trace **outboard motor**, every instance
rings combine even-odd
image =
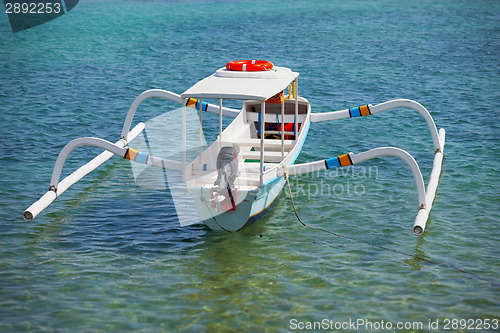
[[[237,148],[233,147],[222,147],[217,157],[216,165],[218,174],[217,178],[212,189],[212,206],[217,210],[236,210],[236,202],[237,190],[234,185],[234,183],[238,175],[238,159],[237,157],[239,152]]]

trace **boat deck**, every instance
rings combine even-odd
[[[260,103],[256,101],[246,101],[240,114],[222,133],[222,146],[233,145],[239,150],[238,163],[239,175],[237,179],[240,189],[254,190],[260,183],[260,148],[261,142],[259,130],[260,114]],[[291,153],[296,144],[293,128],[295,117],[295,102],[291,100],[285,100],[284,117],[285,129],[292,127],[292,131],[284,130],[285,139],[281,140],[281,131],[265,130],[264,149],[264,183],[270,181],[275,178],[275,173],[269,172],[280,166]],[[200,170],[192,170],[191,186],[195,187],[212,188],[217,176],[217,171],[215,167],[216,156],[220,148],[217,141],[203,152],[203,161],[209,161],[207,168]],[[281,104],[266,104],[265,123],[266,129],[275,126],[278,130],[281,122]],[[301,126],[306,119],[309,105],[307,101],[300,101],[299,106],[298,121],[299,135],[301,130]],[[199,162],[195,159],[194,165]]]

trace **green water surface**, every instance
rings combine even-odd
[[[69,13],[40,26],[13,34],[3,13],[0,22],[0,332],[34,331],[271,332],[296,331],[291,323],[322,321],[421,322],[423,328],[379,331],[430,331],[428,323],[438,321],[438,331],[473,331],[468,328],[445,330],[446,319],[498,320],[500,307],[499,222],[499,144],[498,103],[500,96],[500,3],[496,1],[384,1],[189,1],[82,1]],[[234,59],[266,59],[300,72],[299,93],[310,101],[313,112],[326,112],[399,98],[413,99],[424,105],[447,134],[442,176],[426,233],[417,238],[410,233],[418,207],[414,183],[406,164],[395,158],[380,158],[351,168],[295,177],[290,184],[301,220],[324,231],[298,224],[288,194],[284,192],[271,213],[243,233],[221,234],[199,225],[179,227],[169,192],[136,187],[129,162],[114,158],[65,193],[32,222],[24,222],[20,214],[46,191],[58,152],[70,140],[87,135],[117,141],[127,111],[137,94],[156,87],[180,93]],[[391,145],[410,151],[420,165],[425,181],[429,179],[433,158],[432,141],[424,120],[413,110],[399,109],[370,117],[312,124],[298,163]],[[143,122],[164,112],[170,104],[155,99],[142,105],[135,120]],[[78,148],[65,166],[65,175],[92,158],[99,150]],[[217,122],[217,116],[206,115],[206,123]]]

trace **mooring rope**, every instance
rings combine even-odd
[[[454,270],[474,277],[480,280],[487,282],[496,287],[500,286],[498,283],[490,281],[474,273],[472,273],[466,270],[455,267],[451,264],[446,264],[427,259],[420,256],[414,255],[397,250],[371,243],[365,240],[353,237],[343,235],[327,230],[323,228],[310,225],[303,222],[300,218],[297,211],[294,201],[287,172],[286,167],[283,167],[283,175],[287,183],[288,188],[291,201],[294,212],[299,222],[304,226],[312,228],[335,236],[347,239],[354,241],[361,242],[380,249],[389,251],[403,255],[411,258],[420,260],[425,262]]]
[[[288,175],[286,169],[286,167],[283,168],[284,172],[284,177],[287,183],[288,188],[291,200],[292,205],[296,216],[299,222],[304,226],[306,226],[306,225],[300,218],[296,209],[293,198],[289,181]]]

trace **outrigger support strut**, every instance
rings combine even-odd
[[[70,187],[108,160],[115,154],[126,158],[127,154],[133,160],[165,169],[180,170],[183,168],[180,162],[162,159],[141,153],[124,147],[146,128],[144,123],[139,123],[131,131],[130,129],[134,116],[141,103],[150,98],[154,97],[166,99],[183,105],[184,100],[179,95],[172,92],[160,89],[151,89],[140,94],[134,101],[129,109],[123,126],[120,140],[114,144],[108,141],[96,138],[80,138],[72,141],[65,146],[58,157],[53,172],[49,191],[45,193],[42,197],[23,212],[23,218],[27,221],[33,220],[37,215],[51,204],[57,197],[63,193]],[[72,151],[78,147],[88,145],[98,147],[104,149],[105,151],[75,171],[60,182],[59,181],[63,166],[66,159]],[[234,118],[239,114],[239,110],[225,107],[224,108],[208,103],[203,103],[204,111],[218,114],[222,111],[222,115]],[[198,106],[198,101],[192,98],[187,100],[187,106],[194,107]]]
[[[402,159],[410,166],[416,183],[419,203],[419,210],[412,231],[416,235],[421,235],[424,231],[436,193],[442,166],[445,141],[445,130],[442,128],[438,131],[430,113],[419,103],[415,101],[407,99],[397,99],[375,105],[369,104],[354,108],[331,112],[311,114],[311,122],[318,122],[373,115],[380,112],[392,109],[405,107],[417,111],[425,120],[429,129],[433,141],[434,151],[434,158],[433,167],[426,192],[420,170],[412,156],[401,149],[388,147],[375,149],[355,155],[351,153],[337,157],[339,165],[335,165],[335,158],[326,160],[302,164],[290,166],[288,169],[290,174],[296,174],[327,169],[331,166],[347,166],[342,164],[341,158],[348,158],[352,165],[373,158],[383,156],[396,156]],[[311,167],[311,171],[304,171]]]
[[[396,99],[373,106],[370,104],[358,107],[352,109],[348,109],[323,113],[315,113],[311,114],[311,122],[318,122],[343,119],[348,118],[372,115],[388,110],[403,107],[412,109],[416,111],[425,119],[431,134],[435,151],[444,149],[443,148],[440,143],[438,131],[430,113],[419,103],[415,101],[407,99]]]
[[[108,160],[111,156],[116,155],[132,161],[165,169],[180,171],[182,170],[182,163],[174,160],[168,160],[143,153],[131,148],[127,147],[127,141],[123,139],[114,144],[106,140],[93,137],[83,137],[71,141],[62,149],[57,159],[53,171],[49,191],[23,213],[24,220],[30,221],[72,185],[81,179],[86,175]],[[60,182],[59,181],[65,161],[73,150],[82,146],[92,146],[106,150],[88,163],[77,170]],[[139,123],[128,135],[129,140],[133,140],[144,128],[144,123]]]
[[[183,104],[183,100],[180,95],[166,90],[158,89],[152,89],[143,92],[138,96],[136,98],[129,109],[122,129],[121,138],[126,139],[135,114],[140,104],[150,98],[161,98],[170,100],[179,104]],[[218,114],[222,111],[222,115],[234,118],[239,114],[239,110],[226,107],[220,107],[217,105],[207,103],[202,104],[204,111],[208,112]],[[196,109],[198,102],[195,98],[189,98],[187,101],[187,105],[185,105]]]
[[[54,187],[52,181],[48,191],[38,200],[23,212],[23,218],[27,221],[31,221],[41,212],[46,208],[60,195],[66,191],[66,190],[112,157],[113,153],[108,151],[104,151],[86,164],[81,167],[59,182],[59,180]],[[128,140],[121,139],[114,144],[118,147],[124,147],[144,130],[145,124],[143,123],[138,123],[127,135]]]
[[[380,147],[364,152],[355,155],[351,152],[337,157],[307,163],[292,165],[287,167],[287,172],[289,175],[293,175],[306,173],[354,165],[374,158],[386,156],[393,156],[401,159],[410,167],[417,189],[419,209],[425,207],[425,188],[422,175],[417,163],[413,157],[407,152],[401,149],[394,147]]]
[[[407,152],[401,149],[393,147],[381,147],[357,154],[350,153],[327,159],[307,163],[291,165],[281,172],[285,172],[289,175],[295,175],[330,169],[337,167],[344,167],[360,163],[374,158],[386,156],[393,156],[402,159],[411,169],[417,190],[418,200],[418,212],[412,229],[413,235],[421,235],[425,229],[426,223],[430,213],[435,196],[441,170],[445,140],[445,130],[440,128],[439,135],[440,146],[443,148],[435,153],[434,163],[429,182],[426,190],[422,175],[419,166],[413,157]]]
[[[92,137],[83,137],[71,141],[62,149],[56,161],[51,180],[50,189],[58,194],[57,192],[60,176],[65,162],[70,153],[77,148],[83,146],[90,146],[100,148],[120,157],[144,164],[177,171],[182,171],[182,163],[174,160],[168,160],[143,153],[131,148],[112,143],[103,139]]]

